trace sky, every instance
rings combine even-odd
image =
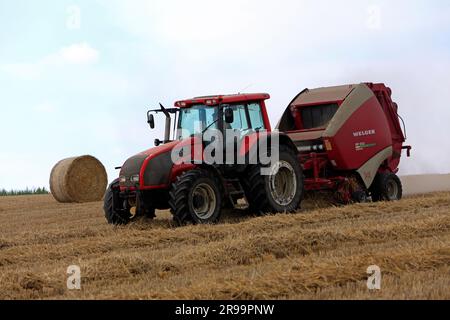
[[[359,1],[292,0],[280,1],[249,0],[211,1],[77,0],[67,1],[0,0],[0,169],[0,188],[17,189],[28,187],[47,186],[52,166],[63,158],[90,154],[98,158],[107,168],[109,179],[113,180],[118,174],[113,167],[120,166],[130,156],[153,146],[154,138],[163,138],[163,120],[157,121],[157,128],[151,131],[146,122],[146,111],[161,103],[171,107],[176,100],[202,95],[247,92],[268,92],[272,98],[267,102],[272,125],[276,124],[287,105],[297,93],[306,88],[365,82],[383,82],[392,88],[393,96],[407,125],[408,143],[413,146],[412,158],[402,157],[400,174],[450,173],[450,1],[383,0]]]

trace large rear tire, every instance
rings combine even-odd
[[[169,194],[170,198],[169,203],[174,220],[179,225],[184,225],[189,223],[198,224],[208,224],[217,223],[221,215],[222,203],[222,196],[219,179],[214,174],[207,170],[201,169],[196,169],[186,172],[179,176],[176,181],[172,184],[171,189]]]
[[[248,202],[250,207],[250,212],[261,215],[273,213],[290,213],[298,210],[303,199],[304,185],[304,181],[302,169],[296,155],[291,149],[286,146],[280,146],[279,160],[271,166],[272,175],[261,175],[261,169],[265,167],[261,165],[251,165],[247,170],[245,178],[243,180],[243,184]]]
[[[402,184],[399,178],[396,174],[392,173],[378,173],[375,178],[370,190],[372,198],[372,201],[392,201],[401,200],[403,192]]]

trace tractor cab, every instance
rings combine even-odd
[[[203,134],[210,129],[219,130],[225,136],[226,130],[233,130],[243,136],[256,131],[263,130],[271,131],[269,120],[267,116],[265,101],[271,97],[267,94],[248,94],[222,95],[198,97],[192,99],[179,101],[175,102],[175,108],[168,109],[160,105],[160,109],[148,111],[148,122],[151,128],[154,128],[154,120],[153,113],[163,113],[166,117],[164,140],[155,139],[155,145],[166,143],[176,140],[181,140]],[[173,139],[169,139],[172,134]]]

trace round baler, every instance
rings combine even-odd
[[[277,126],[278,130],[286,132],[298,148],[305,175],[305,190],[310,191],[327,189],[336,191],[336,197],[344,202],[352,200],[362,201],[369,195],[374,200],[389,200],[400,199],[402,195],[402,187],[397,174],[402,149],[407,149],[409,157],[411,146],[403,146],[405,139],[400,123],[396,105],[391,98],[392,91],[383,84],[362,83],[357,85],[349,85],[305,90],[295,97],[286,110]]]

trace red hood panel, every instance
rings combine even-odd
[[[167,152],[173,149],[180,141],[172,141],[174,142],[167,143],[147,150],[139,153],[138,155],[140,156],[144,155],[148,156],[155,155]]]

